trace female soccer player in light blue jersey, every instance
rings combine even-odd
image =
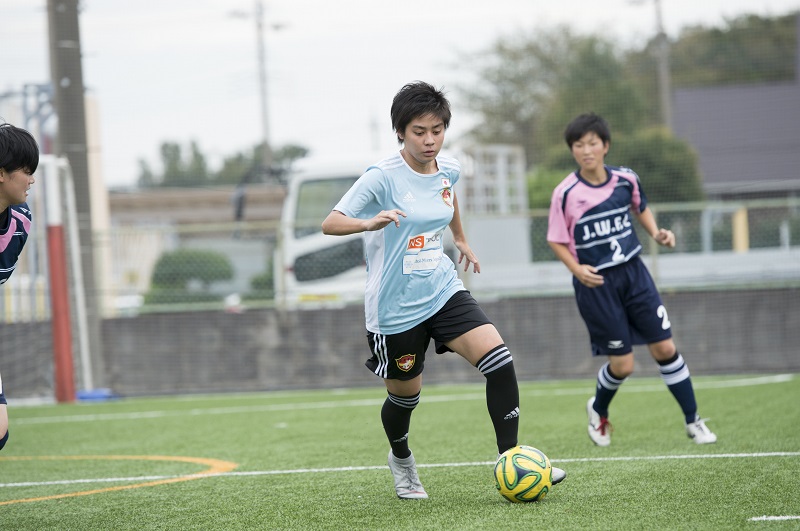
[[[716,442],[716,437],[697,414],[697,406],[688,368],[673,340],[669,318],[653,280],[639,256],[642,247],[632,226],[632,217],[636,218],[649,235],[660,245],[674,247],[676,238],[671,231],[658,227],[636,173],[628,169],[606,166],[604,161],[610,146],[610,129],[603,118],[591,113],[578,116],[566,128],[565,139],[580,169],[566,177],[554,190],[551,202],[547,240],[556,255],[573,274],[573,285],[579,311],[588,328],[593,356],[607,356],[608,361],[599,369],[595,396],[590,397],[587,404],[588,434],[595,444],[607,447],[610,443],[611,425],[608,420],[608,407],[617,390],[634,369],[633,344],[647,344],[665,383],[680,405],[685,418],[687,435],[699,444]]]
[[[31,214],[26,201],[28,189],[35,182],[33,175],[39,163],[39,149],[33,137],[26,131],[9,124],[0,124],[0,284],[5,283],[15,269],[18,258],[27,240],[31,223]],[[7,403],[3,389],[2,379],[0,376],[0,450],[8,440],[8,426]]]
[[[365,297],[366,330],[371,354],[366,366],[384,380],[388,394],[381,411],[382,422],[391,447],[388,459],[398,497],[408,499],[428,498],[418,476],[415,461],[408,442],[411,413],[420,401],[425,353],[432,338],[437,354],[454,351],[479,369],[486,378],[487,407],[496,433],[497,448],[500,453],[517,445],[519,417],[519,396],[512,356],[500,335],[458,277],[455,265],[443,251],[442,239],[445,229],[449,226],[465,272],[480,273],[479,261],[467,242],[460,219],[455,187],[461,175],[458,160],[439,155],[451,117],[449,102],[441,91],[426,83],[416,82],[405,85],[395,96],[391,110],[392,125],[402,147],[400,151],[370,167],[342,198],[322,224],[323,233],[337,235],[364,233],[368,276]],[[565,476],[564,471],[554,467],[552,481],[558,484]]]

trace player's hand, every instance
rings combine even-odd
[[[365,226],[365,231],[373,231],[382,229],[391,223],[394,223],[397,228],[400,224],[400,217],[407,217],[407,215],[402,211],[398,209],[393,209],[386,211],[382,211],[374,217],[366,221]]]
[[[670,230],[661,228],[658,232],[654,237],[655,241],[659,244],[666,247],[673,248],[675,247],[676,239],[674,233]]]
[[[454,241],[455,244],[460,253],[459,255],[458,264],[464,263],[464,272],[468,271],[470,264],[472,264],[474,273],[480,273],[480,265],[477,257],[466,242],[460,241],[462,242]]]
[[[596,272],[598,271],[594,266],[581,264],[575,276],[581,284],[590,288],[597,287],[604,284],[604,277]]]

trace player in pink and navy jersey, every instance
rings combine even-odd
[[[0,124],[0,284],[5,283],[15,269],[18,258],[27,240],[31,223],[31,214],[26,201],[28,189],[34,182],[33,174],[38,166],[39,158],[39,149],[33,137],[26,131],[9,124]],[[3,389],[2,379],[0,376],[0,450],[8,440],[8,426],[7,403]]]
[[[593,356],[607,356],[608,361],[598,371],[596,393],[587,401],[588,431],[591,441],[600,446],[609,446],[612,427],[608,420],[608,407],[616,392],[634,368],[633,345],[646,344],[658,365],[663,379],[683,411],[687,435],[699,444],[716,442],[716,436],[699,416],[689,371],[673,340],[668,314],[653,280],[639,256],[642,248],[633,226],[634,218],[655,241],[663,246],[674,247],[676,238],[672,232],[657,225],[638,177],[631,169],[607,166],[604,161],[610,146],[610,128],[602,117],[590,113],[578,116],[566,128],[565,139],[580,168],[564,179],[554,190],[551,201],[547,239],[555,254],[573,274],[573,283],[578,309],[588,329]]]

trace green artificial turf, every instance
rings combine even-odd
[[[610,448],[594,447],[586,434],[585,403],[595,384],[591,381],[521,382],[520,443],[538,447],[569,476],[538,503],[510,504],[496,492],[491,468],[497,451],[481,385],[426,386],[412,420],[410,441],[429,500],[397,500],[386,462],[388,447],[380,422],[380,408],[386,392],[380,387],[345,390],[143,398],[62,405],[10,407],[11,439],[0,455],[0,530],[287,529],[799,529],[800,520],[800,375],[735,376],[693,378],[700,410],[720,439],[713,445],[696,445],[686,437],[679,407],[659,378],[629,378],[614,400],[609,418],[615,427]]]

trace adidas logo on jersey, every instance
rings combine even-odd
[[[405,194],[405,195],[402,200],[404,203],[408,203],[415,202],[416,200],[412,193],[410,191]]]

